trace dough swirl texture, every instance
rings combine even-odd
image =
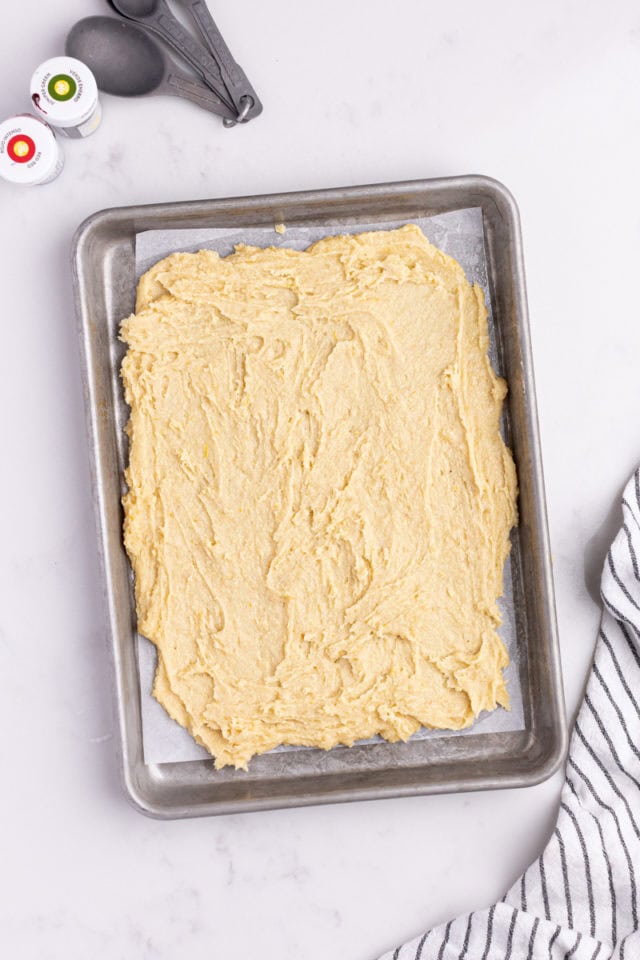
[[[509,705],[503,675],[508,655],[497,632],[503,568],[516,515],[516,478],[513,460],[500,435],[499,420],[507,385],[493,372],[488,356],[487,314],[481,289],[468,283],[460,264],[430,244],[416,225],[395,230],[325,238],[304,251],[240,246],[225,259],[210,251],[171,255],[154,266],[139,282],[136,312],[122,322],[121,337],[129,347],[121,369],[130,416],[130,455],[125,498],[125,545],[133,565],[139,630],[157,646],[159,660],[153,693],[167,711],[215,756],[216,765],[245,767],[252,756],[286,743],[330,748],[378,734],[390,741],[405,740],[421,727],[457,729],[469,726],[481,711]]]

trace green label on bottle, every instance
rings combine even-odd
[[[49,94],[55,101],[62,102],[71,100],[77,92],[77,83],[72,77],[66,74],[57,74],[51,78],[47,86],[47,90]]]

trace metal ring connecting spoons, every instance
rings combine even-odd
[[[117,96],[174,95],[187,99],[208,111],[224,118],[230,127],[236,123],[236,112],[221,101],[207,85],[179,69],[150,33],[128,21],[104,16],[87,17],[76,23],[68,34],[65,49],[67,54],[84,62],[93,72],[100,90]]]
[[[108,0],[114,9],[123,16],[138,23],[146,28],[155,32],[170,45],[193,67],[199,72],[207,84],[221,101],[226,104],[233,113],[233,118],[237,118],[237,110],[224,84],[219,65],[203,45],[186,30],[173,14],[165,0]]]
[[[226,127],[231,127],[238,123],[242,123],[246,121],[248,113],[254,105],[254,101],[252,97],[248,95],[241,97],[241,107],[236,119],[234,120],[224,119],[222,124]]]

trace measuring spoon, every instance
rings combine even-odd
[[[179,69],[149,33],[128,21],[102,16],[91,16],[75,24],[67,36],[65,52],[85,63],[93,71],[100,91],[120,96],[175,95],[188,100],[221,117],[235,119],[236,113],[224,103],[199,79],[191,77]]]
[[[262,105],[244,72],[234,59],[208,8],[206,0],[181,0],[181,5],[189,11],[201,34],[211,54],[217,61],[225,87],[238,111],[238,121],[251,119],[262,113]]]
[[[207,84],[221,101],[233,109],[233,103],[225,88],[220,69],[216,61],[207,51],[200,42],[193,37],[174,16],[165,0],[109,0],[110,4],[123,16],[140,24],[158,34],[200,73]]]

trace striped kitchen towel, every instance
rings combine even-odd
[[[640,469],[629,482],[623,494],[623,525],[608,554],[601,581],[603,611],[591,674],[571,739],[557,825],[541,856],[496,904],[431,929],[421,937],[384,956],[383,960],[556,960],[640,960],[640,941],[638,891],[640,884]]]

